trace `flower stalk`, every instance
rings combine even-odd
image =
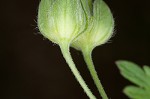
[[[96,98],[88,87],[84,80],[80,74],[74,63],[70,54],[69,47],[69,46],[68,42],[62,42],[62,44],[60,44],[60,48],[64,58],[66,61],[69,67],[77,80],[83,89],[84,91],[90,99],[96,99]]]
[[[82,53],[85,61],[87,65],[88,69],[95,84],[100,94],[103,99],[108,99],[108,97],[104,89],[98,76],[93,62],[92,60],[91,53],[92,55],[92,50],[90,50],[87,48],[86,48],[82,50]]]

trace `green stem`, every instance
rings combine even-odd
[[[63,56],[68,64],[72,72],[79,83],[84,90],[87,95],[90,99],[96,99],[96,98],[92,93],[90,89],[88,87],[80,74],[75,65],[70,54],[69,48],[69,44],[67,43],[61,43],[60,47],[61,49],[61,53],[62,51]]]
[[[104,90],[100,80],[98,77],[97,73],[94,66],[91,55],[92,51],[93,50],[89,50],[86,48],[83,50],[82,51],[84,58],[85,61],[89,70],[93,80],[94,80],[94,82],[100,94],[103,99],[108,99],[108,97]]]

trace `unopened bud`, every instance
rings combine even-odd
[[[47,38],[53,42],[58,44],[64,40],[66,40],[69,42],[70,42],[79,34],[84,30],[87,23],[86,22],[86,16],[84,11],[80,0],[41,0],[39,7],[38,14],[38,26],[41,33]]]
[[[79,37],[75,39],[71,46],[78,50],[81,50],[85,48],[86,47],[90,48],[91,50],[95,48],[95,47],[105,43],[109,40],[113,33],[114,25],[114,20],[111,12],[109,8],[103,0],[95,0],[93,6],[93,15],[92,15],[90,20],[88,21],[89,23],[87,30],[82,33]]]

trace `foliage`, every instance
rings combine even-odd
[[[143,68],[142,68],[138,65],[132,62],[121,60],[122,61],[117,61],[116,63],[118,67],[119,68],[122,75],[124,77],[128,80],[132,82],[132,83],[136,85],[130,85],[124,88],[123,92],[130,98],[133,99],[150,99],[150,67],[148,66],[143,66]]]

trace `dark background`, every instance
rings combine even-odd
[[[68,66],[63,58],[58,46],[43,38],[43,36],[39,34],[36,28],[37,11],[39,2],[39,0],[1,0],[0,5],[0,70],[0,88],[1,92],[0,99],[88,99],[88,98],[79,85],[72,74]],[[150,10],[150,4],[149,0],[109,0],[105,0],[110,7],[114,15],[116,25],[115,29],[117,34],[111,40],[112,43],[108,43],[102,46],[97,47],[93,52],[93,58],[97,72],[101,79],[106,91],[108,95],[111,99],[129,99],[122,93],[122,89],[127,85],[131,83],[124,79],[120,74],[115,64],[115,61],[121,59],[129,60],[137,63],[140,65],[150,65]],[[82,75],[96,96],[101,99],[95,87],[84,62],[81,53],[71,48],[72,55],[76,64]]]

